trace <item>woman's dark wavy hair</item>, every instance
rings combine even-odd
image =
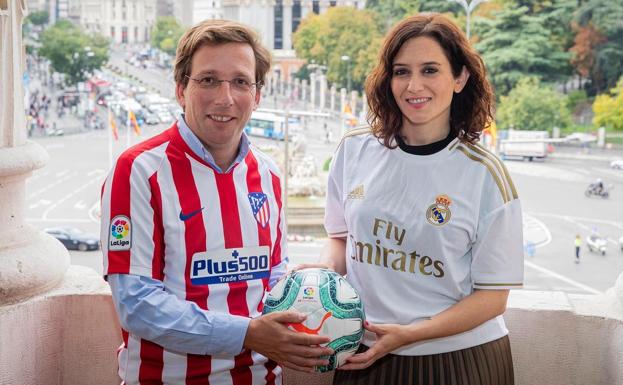
[[[441,14],[429,13],[409,17],[397,24],[388,34],[384,41],[379,57],[379,62],[367,78],[365,88],[369,109],[366,117],[376,138],[382,139],[385,146],[391,148],[396,146],[392,142],[393,137],[397,135],[402,125],[402,114],[391,91],[392,67],[395,58],[403,44],[412,38],[426,36],[435,39],[441,46],[451,66],[454,77],[458,77],[464,65],[470,75],[466,84],[461,92],[453,95],[450,113],[450,131],[464,142],[474,143],[478,140],[482,130],[488,126],[493,119],[494,98],[491,86],[486,76],[486,69],[483,61],[479,55],[472,47],[462,31],[449,19]]]

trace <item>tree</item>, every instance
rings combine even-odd
[[[544,25],[544,19],[539,16],[529,15],[526,7],[506,8],[494,13],[495,17],[491,19],[478,19],[474,29],[479,38],[476,48],[481,52],[489,71],[490,78],[498,95],[505,95],[516,85],[521,78],[531,76],[552,82],[566,80],[570,74],[569,60],[570,54],[564,50],[559,42],[552,38],[552,34]]]
[[[614,130],[623,131],[623,77],[621,77],[615,87],[610,90],[609,94],[602,94],[597,96],[593,105],[594,118],[592,123],[597,127],[603,126],[614,129]]]
[[[152,47],[158,48],[171,55],[175,55],[176,48],[179,40],[184,33],[184,29],[177,21],[174,17],[158,17],[152,31],[151,42]]]
[[[606,0],[587,0],[578,8],[575,20],[578,24],[576,39],[576,43],[573,50],[576,54],[576,69],[580,74],[588,72],[590,82],[589,93],[593,95],[614,87],[618,79],[623,73],[623,22],[623,2]]]
[[[313,62],[327,66],[327,78],[329,82],[337,83],[346,88],[349,69],[352,82],[353,89],[361,89],[365,78],[375,64],[382,37],[379,24],[375,21],[374,14],[367,10],[359,10],[348,7],[331,7],[327,12],[321,15],[312,14],[302,21],[293,37],[293,44],[298,57],[306,59],[309,63]],[[342,56],[348,56],[350,60],[342,60]]]
[[[44,31],[41,38],[42,44],[38,51],[39,55],[45,57],[50,60],[53,69],[58,72],[67,75],[66,82],[71,85],[86,79],[89,74],[98,69],[108,60],[109,54],[108,40],[100,35],[87,35],[77,26],[66,20],[61,20],[52,27]]]
[[[46,11],[36,11],[31,13],[27,16],[26,21],[38,26],[44,25],[48,23],[49,21],[49,13]]]
[[[541,87],[539,80],[533,77],[524,77],[519,80],[515,88],[512,89],[507,96],[502,96],[497,113],[497,118],[498,126],[505,129],[512,128],[527,130],[548,130],[555,126],[562,127],[569,125],[571,121],[570,114],[566,106],[565,99],[559,94],[548,87]]]

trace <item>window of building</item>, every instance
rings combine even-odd
[[[312,12],[316,14],[319,14],[320,10],[319,4],[319,0],[313,0],[312,3]]]
[[[139,36],[139,30],[138,26],[135,26],[134,29],[134,40],[136,43],[139,39],[138,34]]]
[[[332,0],[332,1],[329,2],[330,7],[335,7],[337,5],[337,1]]]
[[[122,13],[122,19],[125,21],[127,18],[126,12],[124,10]]]
[[[274,49],[283,49],[283,0],[276,0],[274,8]]]
[[[112,26],[110,28],[110,34],[113,39],[115,36],[115,28],[116,27]]]
[[[292,8],[292,32],[294,33],[297,29],[301,21],[301,12],[302,14],[301,1],[299,0],[294,0]]]
[[[128,43],[128,29],[125,25],[123,28],[122,26],[122,31],[121,42],[124,43]]]

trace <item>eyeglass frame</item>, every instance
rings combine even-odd
[[[236,78],[228,80],[226,79],[220,79],[214,76],[215,80],[219,84],[213,88],[206,86],[202,86],[201,81],[205,78],[194,78],[187,75],[183,75],[187,78],[196,82],[200,88],[205,89],[216,89],[221,86],[223,82],[228,82],[231,89],[233,82]],[[259,81],[253,83],[249,83],[249,88],[248,92],[252,92],[253,86],[256,90],[260,90],[264,85],[263,81],[259,80]]]

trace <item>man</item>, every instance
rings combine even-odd
[[[581,238],[579,234],[577,234],[574,241],[575,249],[575,262],[576,264],[580,262],[580,251],[582,243],[582,242]]]
[[[175,64],[176,96],[185,113],[170,129],[122,153],[104,185],[102,195],[102,246],[104,254],[104,273],[111,287],[114,302],[123,330],[123,343],[119,350],[119,372],[124,384],[269,384],[281,382],[280,369],[275,362],[300,370],[310,371],[314,366],[329,363],[322,356],[333,353],[331,349],[316,346],[328,342],[328,338],[297,333],[287,328],[288,323],[301,322],[305,316],[291,311],[261,316],[263,295],[285,272],[287,258],[285,252],[285,233],[279,173],[274,163],[250,144],[242,129],[260,101],[262,84],[270,65],[269,53],[261,46],[255,33],[241,24],[223,21],[205,21],[188,30],[179,42]]]

